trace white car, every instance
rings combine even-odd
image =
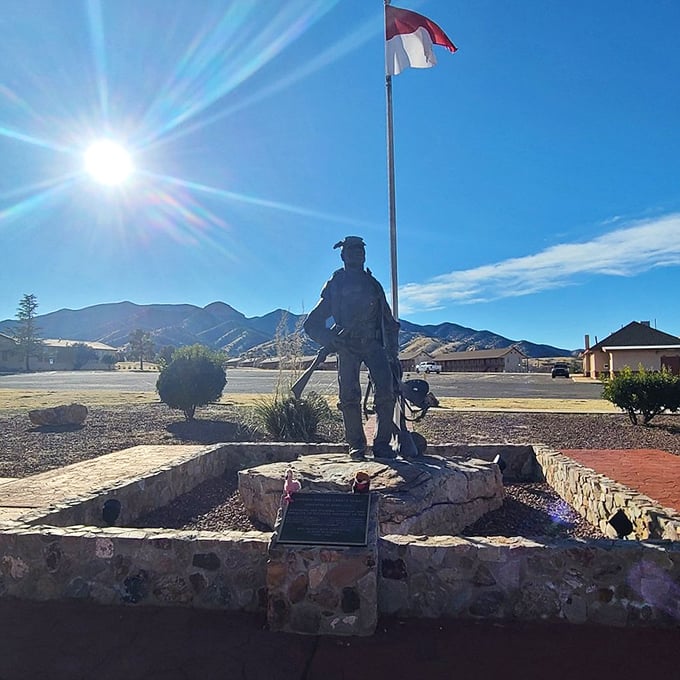
[[[441,373],[442,369],[442,365],[432,362],[421,362],[415,366],[416,373],[437,373]]]

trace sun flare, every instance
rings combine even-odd
[[[106,139],[102,139],[91,144],[86,150],[84,158],[86,171],[95,181],[108,186],[120,185],[128,179],[134,170],[132,159],[129,152],[122,146],[116,142]]]

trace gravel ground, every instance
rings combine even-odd
[[[93,407],[84,426],[79,428],[37,428],[30,423],[25,410],[0,411],[0,477],[22,477],[139,444],[212,443],[230,441],[248,441],[265,439],[248,425],[247,412],[232,407],[217,405],[199,409],[197,421],[185,423],[181,415],[161,404],[113,407]],[[626,415],[533,413],[453,412],[437,409],[416,427],[432,443],[460,442],[475,443],[542,443],[555,448],[657,448],[680,456],[680,416],[660,416],[648,427],[630,425]],[[533,483],[506,486],[507,498],[502,508],[485,516],[465,532],[470,535],[574,536],[593,537],[600,535],[546,485]],[[236,479],[234,475],[206,482],[186,496],[140,520],[140,526],[186,527],[218,530],[230,528],[245,530],[256,528],[247,517],[236,491]],[[326,428],[319,439],[338,442],[342,436],[341,424],[337,421]]]
[[[546,483],[521,483],[506,485],[506,498],[501,508],[486,515],[464,531],[466,536],[547,536],[553,538],[579,537],[584,538],[603,538],[603,534],[591,525],[563,500]],[[176,499],[168,505],[138,519],[134,526],[218,531],[233,529],[244,531],[252,530],[269,531],[268,527],[256,521],[250,520],[238,495],[236,475],[229,475],[203,483],[191,492]]]

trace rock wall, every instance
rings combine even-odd
[[[621,510],[633,525],[633,531],[630,537],[640,540],[655,539],[680,540],[680,514],[673,509],[662,507],[652,499],[636,491],[622,485],[577,463],[566,456],[538,444],[534,449],[536,458],[548,483],[554,488],[557,493],[589,521],[593,525],[597,527],[607,536],[616,537],[616,532],[608,522],[617,511]]]
[[[374,569],[378,592],[376,615],[506,619],[555,619],[611,625],[680,625],[680,541],[625,540],[565,541],[443,536],[388,535],[378,541],[378,558]],[[258,532],[197,532],[86,526],[32,526],[21,520],[0,521],[0,597],[35,599],[84,599],[106,604],[141,604],[200,607],[264,612],[267,606],[267,564],[271,534]],[[574,506],[581,500],[604,518],[618,507],[644,509],[647,528],[662,527],[662,535],[677,533],[677,515],[583,467],[554,451],[536,445],[536,457],[548,481]],[[236,470],[275,460],[292,460],[301,447],[308,453],[319,452],[318,447],[299,445],[226,444],[221,446],[222,468],[233,465]],[[288,548],[302,582],[306,573],[308,594],[317,596],[319,585],[329,572],[322,548]],[[338,576],[346,569],[354,583],[361,580],[356,564],[345,566],[338,550],[333,580],[342,585],[338,602],[343,615],[356,604],[356,593]],[[473,445],[465,455],[482,458],[495,452],[480,453]],[[532,467],[523,451],[517,458],[519,467]],[[512,460],[512,446],[502,447]]]
[[[0,596],[40,600],[82,599],[104,604],[143,604],[163,606],[181,606],[261,612],[266,602],[265,579],[269,535],[258,532],[201,533],[157,530],[81,527],[35,527],[0,532]]]
[[[543,542],[521,538],[414,537],[393,535],[381,538],[380,554],[379,608],[382,614],[398,616],[512,620],[565,619],[573,623],[590,623],[619,626],[628,625],[678,626],[680,616],[680,543],[655,544],[605,539],[598,541],[571,540]]]
[[[493,443],[472,445],[468,444],[448,443],[449,444],[428,445],[427,454],[449,458],[467,460],[472,458],[487,461],[493,461],[498,455],[502,459],[503,465],[502,477],[504,482],[529,481],[536,481],[541,478],[542,473],[537,463],[533,445],[529,444],[497,444]]]
[[[74,493],[65,499],[54,499],[49,507],[25,513],[21,520],[30,524],[48,524],[54,526],[68,526],[77,525],[108,526],[103,517],[103,507],[106,502],[114,499],[120,503],[120,515],[114,523],[118,526],[124,526],[156,508],[161,507],[205,481],[220,476],[224,473],[278,461],[294,461],[300,456],[311,455],[322,451],[346,452],[346,445],[330,444],[325,445],[298,443],[257,443],[245,442],[210,445],[178,457],[169,462],[138,474],[125,468],[119,469],[119,478],[113,483],[99,484],[93,474],[91,491],[85,495]],[[145,450],[153,447],[133,447],[141,458],[148,454]],[[175,451],[178,446],[160,447]],[[27,485],[31,478],[19,481]],[[107,463],[102,456],[102,464]]]

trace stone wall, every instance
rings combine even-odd
[[[123,476],[115,485],[105,489],[96,489],[84,496],[78,496],[54,503],[49,511],[39,510],[23,518],[30,524],[46,524],[63,527],[76,525],[107,526],[102,515],[105,502],[116,499],[120,504],[120,514],[115,521],[116,526],[125,526],[131,524],[139,517],[170,502],[177,497],[189,491],[205,480],[223,475],[228,464],[228,457],[224,448],[219,446],[211,446],[194,453],[188,454],[181,459],[147,472],[142,476],[127,478]]]
[[[503,463],[502,477],[504,482],[527,481],[535,481],[541,478],[542,474],[534,453],[534,446],[530,444],[511,445],[507,444],[477,444],[473,445],[452,443],[450,444],[428,445],[427,454],[466,460],[472,458],[487,461],[492,461],[499,455]]]
[[[443,536],[383,536],[378,543],[378,611],[385,615],[499,619],[556,619],[612,625],[679,625],[680,616],[680,541],[565,541]],[[187,606],[264,612],[267,605],[266,572],[271,534],[258,532],[198,532],[87,526],[31,526],[21,521],[8,521],[0,526],[0,596],[41,600],[80,598],[106,604],[118,603]],[[582,467],[558,453],[536,445],[534,461],[524,448],[507,446],[455,447],[459,455],[487,458],[500,452],[512,470],[540,470],[560,494],[577,506],[581,497],[604,517],[617,508],[645,507],[650,526],[677,527],[677,517],[644,498]],[[320,451],[316,445],[227,444],[215,447],[214,460],[189,465],[194,483],[215,464],[217,470],[238,469]],[[183,483],[168,470],[155,470],[164,475],[153,484],[179,489]],[[300,547],[300,564],[322,566],[322,556],[305,561]],[[103,497],[80,500],[101,507]],[[140,480],[125,482],[140,490]],[[445,453],[439,446],[432,453]]]
[[[677,626],[680,619],[680,543],[657,544],[603,539],[599,541],[568,540],[543,542],[521,538],[418,537],[393,535],[381,538],[380,556],[379,607],[382,614],[409,617],[439,617],[510,620],[565,619],[573,623],[591,623],[609,625],[644,625]]]
[[[20,528],[0,532],[0,596],[40,600],[82,599],[104,604],[140,604],[182,606],[261,612],[266,603],[265,578],[269,535],[258,532],[229,532],[221,533],[107,528],[77,527],[65,528],[46,527]]]
[[[211,445],[195,453],[188,454],[181,459],[147,472],[140,476],[126,477],[122,469],[120,480],[107,488],[96,488],[86,495],[77,496],[53,503],[49,509],[26,513],[22,519],[28,524],[48,524],[52,526],[71,526],[75,525],[106,526],[102,513],[105,502],[113,498],[120,503],[120,515],[114,524],[118,526],[125,526],[152,510],[163,506],[207,480],[232,472],[277,461],[292,461],[301,455],[311,455],[322,451],[346,452],[346,445],[333,444],[327,445],[296,443],[256,443],[248,442]]]
[[[534,449],[536,458],[542,470],[546,480],[555,491],[593,525],[599,528],[605,535],[616,537],[616,533],[608,521],[618,510],[622,510],[633,525],[634,530],[631,536],[639,540],[654,539],[680,540],[680,514],[671,508],[664,508],[647,496],[624,486],[575,462],[566,456],[538,444]]]

